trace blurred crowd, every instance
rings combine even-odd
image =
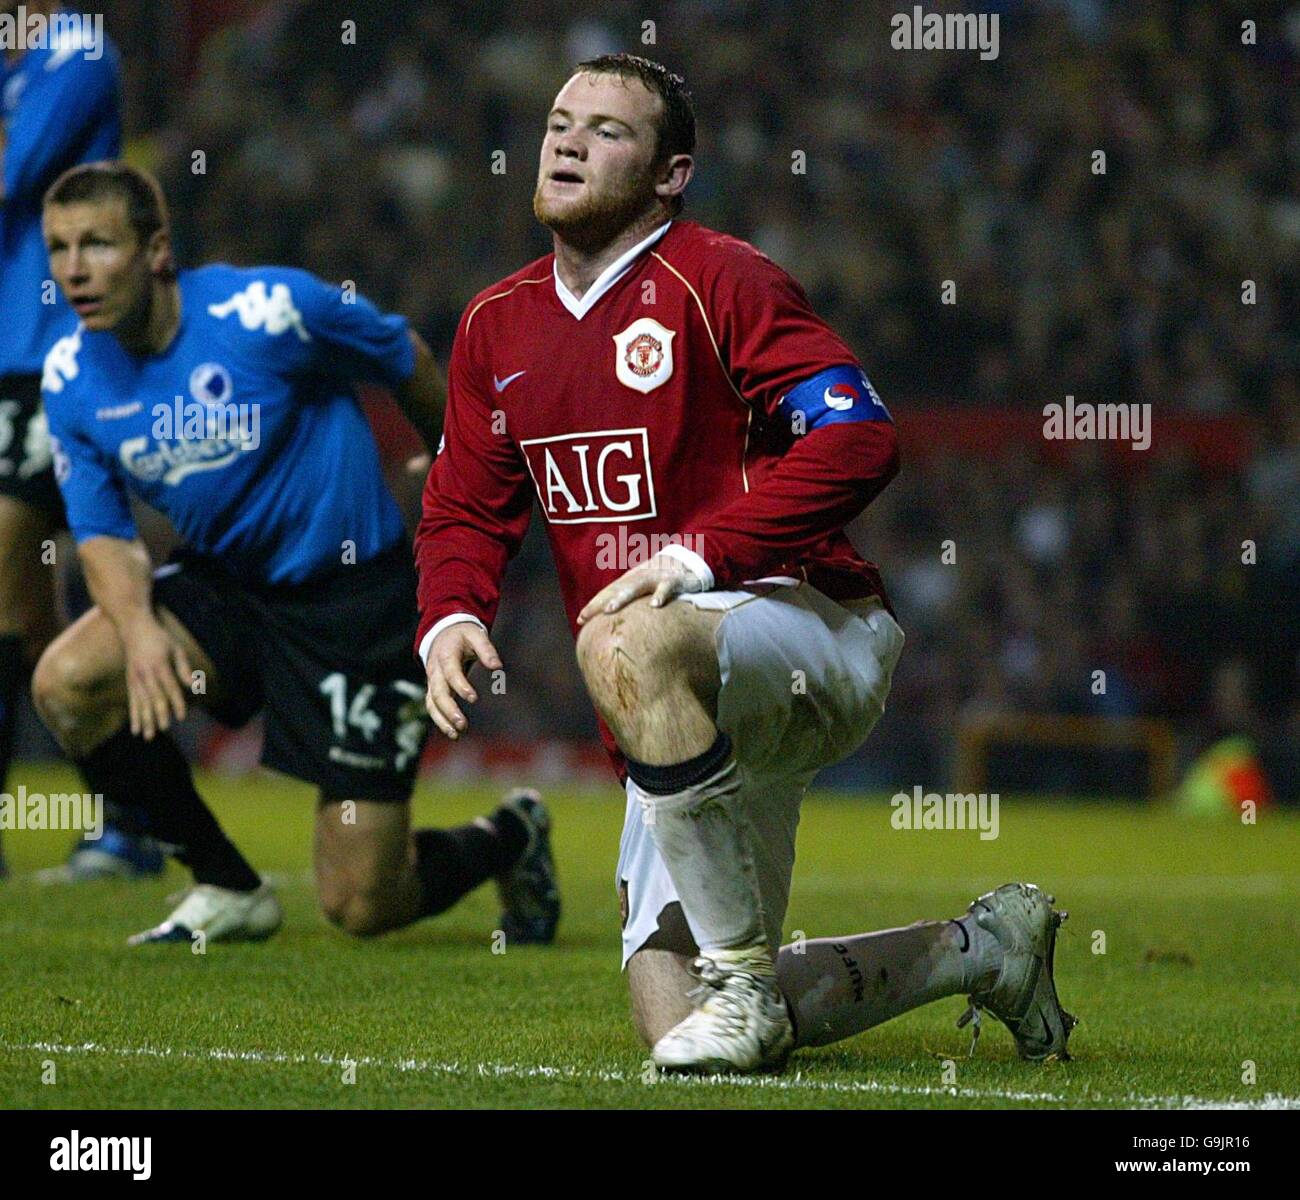
[[[798,276],[819,310],[859,348],[883,395],[938,393],[955,402],[1041,405],[1066,393],[1204,412],[1267,407],[1270,376],[1296,365],[1300,277],[1300,6],[1071,0],[980,5],[1001,15],[999,57],[891,49],[889,16],[907,4],[854,1],[742,3],[714,0],[498,3],[320,0],[225,5],[247,15],[187,46],[180,4],[128,0],[113,7],[128,51],[142,39],[128,117],[138,152],[156,161],[175,200],[183,247],[191,256],[306,263],[332,279],[352,278],[445,347],[470,295],[550,248],[529,209],[546,110],[573,62],[613,49],[640,49],[682,72],[695,93],[701,134],[686,215],[751,240]],[[1241,20],[1257,20],[1256,45],[1242,45]],[[1243,304],[1243,281],[1255,282],[1255,304]],[[955,303],[943,304],[943,281],[955,284]],[[205,174],[193,173],[194,151],[205,154]]]
[[[1242,416],[1256,445],[1247,469],[1208,478],[1187,459],[1152,451],[1153,469],[1122,478],[1083,451],[1064,470],[1020,446],[978,460],[940,456],[909,463],[863,524],[911,639],[875,754],[909,754],[938,768],[962,712],[1008,708],[1173,715],[1191,740],[1237,726],[1271,736],[1298,735],[1295,580],[1300,573],[1300,196],[1300,6],[1095,0],[983,3],[1001,16],[999,57],[891,49],[889,17],[910,4],[820,0],[815,4],[718,0],[492,3],[213,0],[207,5],[118,0],[107,21],[125,54],[130,155],[159,172],[171,197],[182,259],[299,263],[408,315],[444,358],[461,311],[472,294],[550,248],[529,207],[545,113],[573,62],[619,48],[656,56],[686,76],[696,98],[700,143],[685,215],[751,240],[799,278],[820,312],[844,334],[895,411],[926,404],[1040,407],[1063,398],[1151,403],[1157,412]],[[508,586],[499,635],[512,669],[510,702],[483,716],[488,725],[527,737],[590,730],[543,541],[535,528]],[[1090,690],[1093,669],[1107,671],[1105,695]],[[941,540],[956,542],[956,563],[940,561]],[[1244,540],[1258,542],[1258,562],[1242,563]],[[1243,45],[1242,21],[1259,22]]]
[[[967,718],[1012,711],[1172,718],[1188,752],[1231,734],[1248,735],[1264,746],[1300,743],[1300,483],[1300,395],[1292,394],[1292,410],[1275,446],[1254,456],[1244,472],[1206,472],[1188,452],[1157,447],[1145,471],[1117,472],[1094,446],[1076,449],[1062,462],[1047,462],[1030,446],[1007,446],[977,461],[938,455],[919,470],[905,470],[875,504],[868,517],[869,545],[882,564],[909,642],[891,697],[886,736],[913,743],[911,759],[939,772],[952,748],[935,731],[951,733]],[[927,733],[918,743],[908,727],[915,712],[925,712]]]

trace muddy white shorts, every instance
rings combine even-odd
[[[780,944],[795,859],[795,840],[802,798],[815,773],[852,753],[865,739],[883,712],[892,676],[905,640],[901,629],[877,599],[836,603],[808,584],[762,585],[751,591],[718,591],[680,597],[677,601],[725,613],[715,634],[721,679],[717,726],[731,737],[751,826],[752,846],[768,937],[773,946]],[[615,886],[626,889],[623,964],[655,933],[663,908],[679,898],[647,827],[630,781]]]

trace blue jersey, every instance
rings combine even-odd
[[[164,514],[192,548],[217,558],[238,577],[254,584],[298,583],[347,561],[361,563],[394,546],[405,535],[400,513],[384,481],[376,443],[350,385],[364,379],[395,387],[412,375],[416,359],[404,317],[381,314],[370,302],[293,268],[210,265],[179,273],[181,312],[178,332],[163,353],[139,358],[128,353],[111,333],[87,331],[80,323],[52,346],[43,366],[42,388],[55,464],[73,536],[80,542],[95,536],[135,537],[127,489]]]
[[[41,203],[45,191],[63,171],[79,163],[118,158],[121,151],[118,52],[104,39],[90,43],[67,37],[47,48],[31,48],[11,67],[0,54],[0,111],[6,134],[3,156],[3,196],[0,200],[0,311],[3,315],[3,331],[0,335],[0,376],[15,374],[37,375],[58,327],[66,323],[68,306],[52,282],[41,227]]]

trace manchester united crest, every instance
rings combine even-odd
[[[626,386],[642,393],[648,393],[668,380],[673,373],[673,359],[672,344],[675,334],[651,318],[640,318],[612,338],[615,344],[615,369],[618,380]]]

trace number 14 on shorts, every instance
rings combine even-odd
[[[424,691],[418,684],[407,680],[393,680],[384,689],[370,682],[351,689],[347,678],[342,672],[333,672],[321,681],[318,690],[328,698],[335,741],[338,745],[355,744],[357,733],[368,746],[383,741],[382,733],[386,724],[390,726],[392,740],[396,750],[394,769],[401,771],[421,752],[428,724],[424,703]]]

